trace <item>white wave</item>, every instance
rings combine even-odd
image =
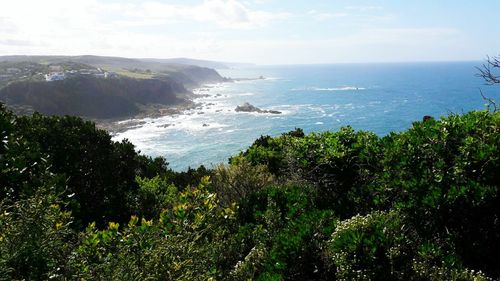
[[[314,87],[298,88],[294,88],[290,90],[292,91],[351,91],[366,90],[366,88],[362,87],[348,86],[344,86],[346,87],[326,87],[328,88],[320,87]]]
[[[116,124],[125,124],[139,121],[139,119],[127,119],[125,120],[124,120],[116,122]]]

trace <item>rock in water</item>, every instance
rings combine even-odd
[[[251,112],[264,113],[277,114],[281,114],[281,112],[280,111],[272,110],[263,110],[259,108],[254,106],[247,102],[246,102],[242,105],[240,105],[236,107],[235,111],[238,112]]]
[[[235,111],[238,112],[261,112],[262,110],[254,106],[247,102],[243,103],[245,104],[236,107]]]
[[[274,110],[264,110],[265,113],[276,114],[281,114],[282,112]]]

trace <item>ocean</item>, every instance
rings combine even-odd
[[[129,139],[143,155],[164,156],[172,169],[179,171],[204,165],[210,168],[213,164],[227,163],[228,158],[247,148],[257,138],[262,135],[276,136],[301,127],[306,133],[333,130],[349,125],[358,130],[367,130],[383,136],[391,132],[403,131],[411,127],[412,122],[422,120],[423,115],[430,115],[436,118],[454,113],[459,114],[474,110],[485,110],[485,103],[480,94],[480,88],[485,95],[500,101],[500,86],[485,86],[483,80],[475,75],[482,62],[472,62],[361,64],[271,66],[259,66],[241,69],[219,70],[220,75],[233,78],[256,78],[262,75],[264,79],[248,80],[210,85],[194,90],[200,107],[175,116],[167,116],[155,119],[147,118],[145,124],[116,135],[113,140]],[[236,106],[246,102],[264,110],[277,110],[283,114],[235,112]]]

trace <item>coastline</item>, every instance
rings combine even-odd
[[[137,115],[126,118],[100,119],[92,119],[91,121],[95,122],[97,128],[105,130],[113,136],[126,131],[142,125],[146,123],[143,119],[152,118],[158,118],[166,116],[172,116],[182,114],[186,111],[196,108],[199,105],[190,99],[185,102],[181,104],[171,105],[154,104],[142,106],[143,111]]]
[[[141,113],[130,117],[125,117],[109,119],[91,119],[91,121],[95,122],[97,128],[105,130],[113,137],[120,133],[139,127],[147,123],[146,119],[154,119],[169,116],[173,116],[185,114],[191,110],[199,109],[204,104],[194,101],[197,99],[210,96],[207,92],[216,85],[221,85],[227,83],[231,83],[234,81],[226,81],[213,84],[204,84],[196,88],[191,89],[189,94],[185,97],[185,101],[181,103],[171,105],[155,104],[141,105]]]
[[[228,83],[246,81],[261,80],[266,79],[262,76],[255,78],[237,78],[235,79],[229,78],[224,81],[216,83],[208,83],[192,89],[190,89],[190,93],[185,97],[185,101],[179,104],[171,105],[153,104],[141,106],[141,113],[134,116],[109,119],[91,119],[95,123],[97,128],[106,130],[110,135],[115,136],[126,131],[139,127],[147,123],[146,119],[154,119],[169,116],[173,116],[187,114],[191,111],[204,108],[204,106],[210,106],[214,104],[206,104],[202,102],[196,102],[196,99],[211,97],[219,97],[221,94],[209,94],[212,88],[218,87]]]

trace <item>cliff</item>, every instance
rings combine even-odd
[[[185,101],[184,97],[188,92],[182,84],[170,78],[156,79],[136,79],[124,77],[113,79],[104,79],[92,77],[76,77],[60,81],[48,82],[23,81],[11,83],[0,90],[0,100],[13,107],[26,107],[46,115],[74,115],[91,118],[117,118],[135,115],[140,112],[139,106],[151,104],[173,105]]]
[[[48,115],[74,115],[83,117],[100,119],[130,117],[149,110],[148,105],[173,105],[187,101],[188,89],[195,88],[207,83],[215,83],[227,81],[213,69],[191,65],[185,65],[126,58],[93,56],[0,56],[0,99],[19,114],[31,113],[35,111]],[[64,72],[66,80],[46,82],[44,76],[54,72]],[[103,79],[105,72],[111,73],[112,79]]]

